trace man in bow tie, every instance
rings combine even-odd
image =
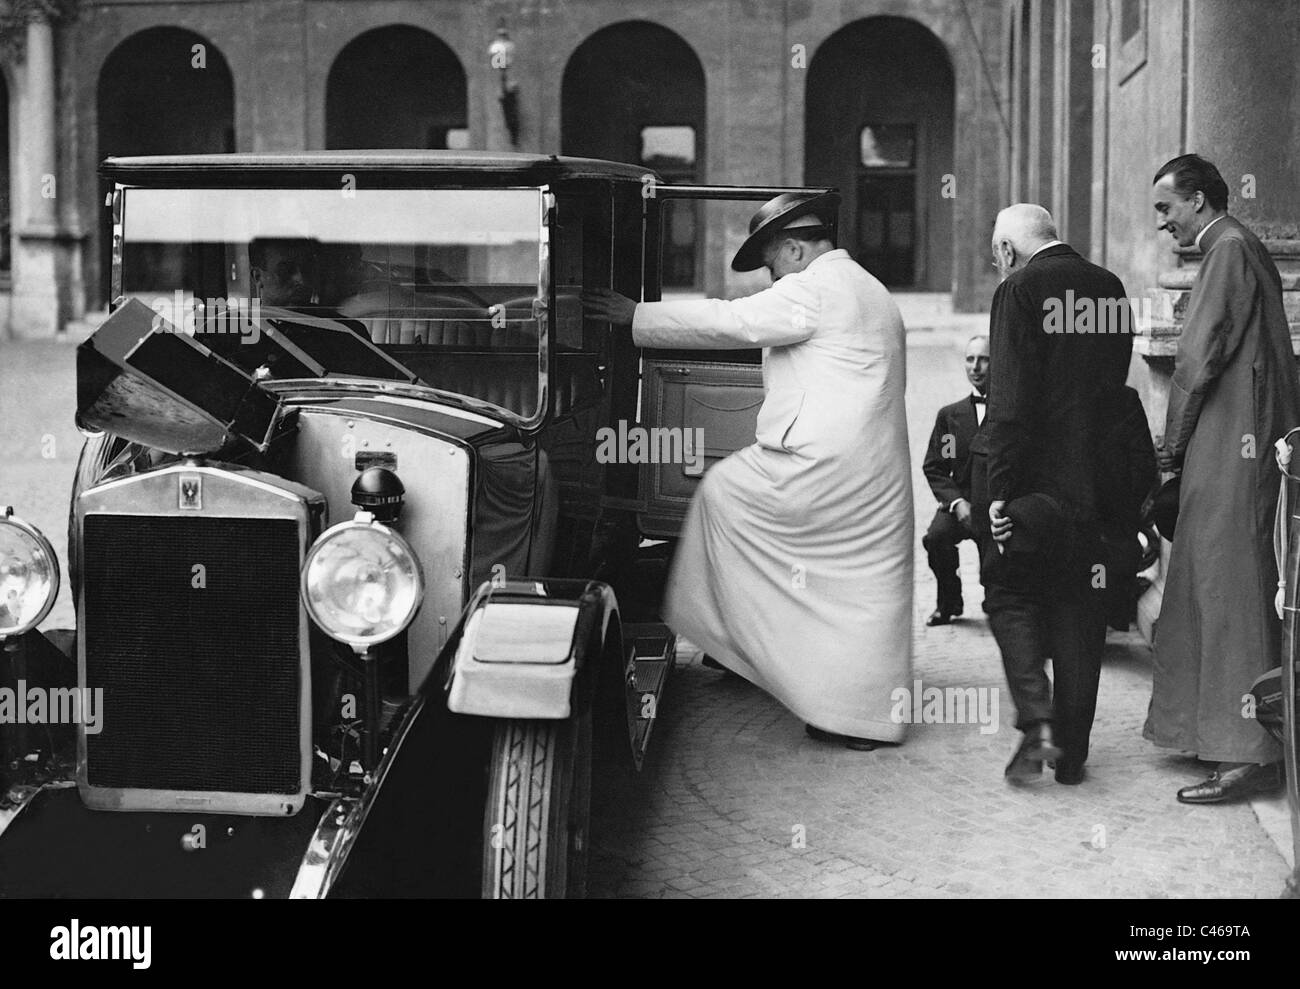
[[[989,346],[987,337],[979,334],[968,342],[965,355],[965,372],[971,387],[970,394],[939,410],[923,464],[923,472],[940,505],[922,541],[938,585],[936,610],[925,621],[928,626],[947,625],[964,610],[961,581],[957,571],[959,563],[958,546],[962,541],[975,538],[971,520],[971,489],[970,446],[985,417],[989,370]]]

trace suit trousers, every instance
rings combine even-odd
[[[927,555],[928,563],[937,580],[937,610],[956,615],[963,607],[961,580],[958,573],[959,563],[958,545],[965,540],[974,538],[974,533],[950,511],[939,508],[922,540]]]
[[[1044,567],[1005,565],[992,561],[986,568],[985,599],[991,628],[1001,652],[1005,673],[1017,714],[1016,727],[1025,732],[1040,722],[1052,722],[1056,742],[1065,752],[1057,767],[1072,773],[1083,766],[1088,754],[1106,633],[1106,591],[1091,587],[1088,568],[1078,561],[1064,572],[1048,573]],[[1048,680],[1044,664],[1052,660],[1052,682]]]

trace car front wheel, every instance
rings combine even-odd
[[[563,721],[517,720],[499,722],[494,733],[485,824],[483,896],[490,899],[582,898],[585,894],[591,785],[592,718],[590,710]]]

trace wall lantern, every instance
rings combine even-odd
[[[505,123],[512,146],[517,148],[520,126],[518,100],[518,84],[509,79],[509,70],[514,60],[516,45],[510,38],[504,17],[499,22],[495,37],[489,47],[489,55],[490,65],[499,72],[501,90],[499,98]]]

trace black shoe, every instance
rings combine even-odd
[[[1204,804],[1228,802],[1258,794],[1275,792],[1281,788],[1284,782],[1284,773],[1280,762],[1266,765],[1248,764],[1214,772],[1209,778],[1198,784],[1177,790],[1177,801],[1188,804]]]
[[[1086,779],[1086,772],[1083,766],[1075,768],[1066,766],[1058,761],[1055,768],[1055,782],[1065,785],[1073,786],[1081,784]]]
[[[725,676],[730,678],[745,679],[707,654],[704,654],[701,660],[701,665],[707,668],[722,672]]]
[[[817,728],[809,724],[805,726],[807,736],[819,741],[843,745],[850,750],[859,751],[871,751],[887,743],[867,738],[843,735],[830,732]]]
[[[1041,775],[1043,762],[1062,758],[1063,752],[1054,743],[1050,722],[1042,722],[1025,732],[1019,747],[1003,773],[1010,782],[1029,782]]]
[[[947,612],[941,609],[936,609],[926,620],[925,624],[929,627],[949,625],[954,617],[961,614],[961,609],[954,613]]]

